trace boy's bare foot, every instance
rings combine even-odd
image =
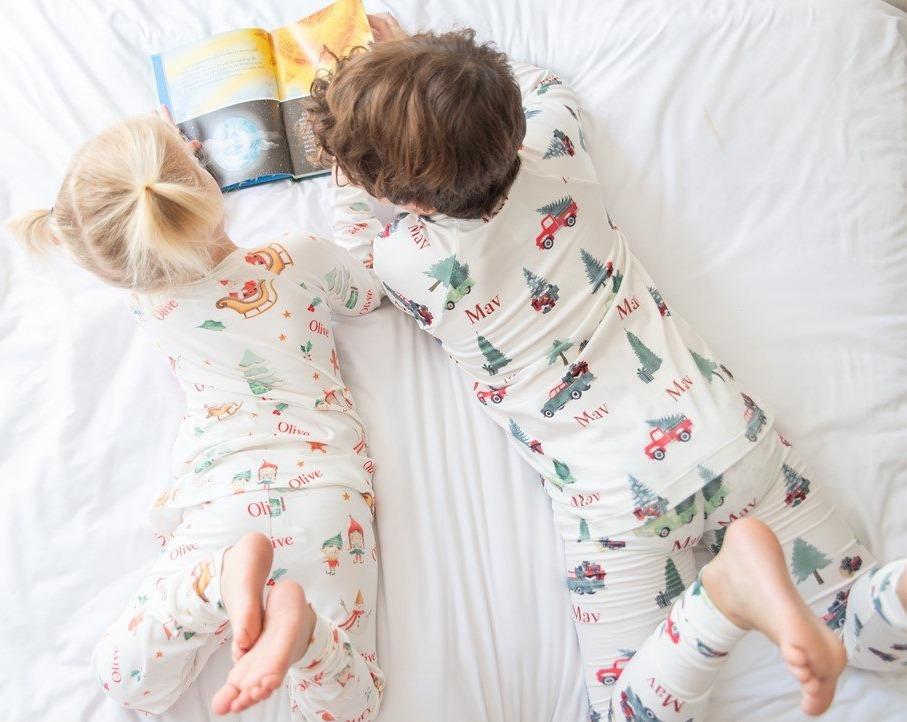
[[[253,646],[261,633],[263,613],[262,594],[270,571],[273,558],[273,550],[270,540],[261,533],[248,533],[224,553],[221,593],[230,620],[233,638],[232,653],[234,663]]]
[[[846,662],[846,654],[842,643],[806,605],[790,578],[781,547],[774,533],[763,523],[751,518],[736,520],[728,528],[721,551],[702,571],[702,582],[710,598],[728,619],[741,628],[760,630],[777,645],[789,669],[801,684],[801,709],[809,715],[819,715],[828,708],[834,697],[836,682]]]
[[[263,628],[260,635],[250,651],[237,661],[230,673],[226,683],[212,698],[212,709],[219,715],[241,711],[266,698],[281,685],[290,665],[302,658],[308,646],[315,624],[315,614],[307,601],[302,587],[292,580],[277,583],[270,595],[265,612]]]

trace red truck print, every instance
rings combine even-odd
[[[487,405],[488,400],[491,400],[493,403],[498,404],[506,397],[507,391],[507,386],[497,388],[491,387],[484,389],[479,388],[479,383],[475,381],[474,388],[475,392],[478,399],[483,405]]]
[[[801,487],[787,493],[784,500],[785,504],[792,507],[796,507],[802,502],[806,500],[807,496],[806,490]]]
[[[583,576],[588,579],[604,580],[606,576],[606,573],[600,564],[583,561],[581,567]]]
[[[644,507],[638,507],[633,510],[633,514],[638,520],[643,521],[650,519],[658,518],[663,513],[656,504]]]
[[[570,227],[574,226],[576,222],[578,207],[576,203],[569,195],[537,210],[545,214],[541,220],[541,231],[536,238],[536,244],[539,249],[549,250],[554,246],[554,237],[557,231],[565,226]]]
[[[663,429],[659,427],[653,428],[650,433],[650,443],[645,447],[644,452],[650,458],[656,460],[661,460],[665,458],[666,454],[665,448],[674,441],[688,442],[690,439],[693,425],[691,420],[684,416],[681,420],[667,429]]]
[[[626,666],[632,658],[632,654],[631,656],[618,657],[610,667],[599,669],[596,673],[597,682],[609,686],[615,684]]]
[[[852,557],[848,556],[843,557],[840,564],[839,569],[842,575],[846,577],[850,577],[860,569],[863,563],[862,558],[858,555]]]

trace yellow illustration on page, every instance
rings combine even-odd
[[[361,0],[338,0],[332,4],[301,20],[272,32],[277,82],[281,100],[308,96],[317,70],[332,66],[334,62],[330,52],[340,57],[356,46],[365,46],[373,40]]]
[[[177,123],[221,108],[248,101],[266,99],[279,99],[270,34],[260,29],[245,29],[220,34],[167,53],[162,57],[170,88],[173,117]]]

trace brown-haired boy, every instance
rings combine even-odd
[[[375,269],[391,300],[437,339],[478,387],[478,396],[495,422],[511,434],[519,452],[544,477],[567,558],[567,575],[594,720],[608,710],[614,719],[702,720],[715,677],[730,649],[751,628],[769,635],[802,687],[802,709],[816,715],[828,708],[847,652],[853,665],[890,670],[907,642],[907,578],[904,560],[878,568],[813,480],[795,451],[772,429],[773,418],[739,387],[697,334],[671,311],[603,207],[598,177],[586,147],[576,95],[558,77],[536,67],[508,63],[506,56],[474,41],[473,31],[405,36],[389,17],[371,19],[379,41],[370,51],[353,55],[314,88],[314,131],[340,171],[335,206],[338,241]],[[365,192],[404,208],[394,223],[380,230]],[[857,557],[865,574],[827,585],[818,570],[843,566]],[[701,542],[721,552],[697,574],[692,549]]]

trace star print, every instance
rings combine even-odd
[[[316,372],[313,373],[313,378],[314,380],[318,380],[320,377],[318,373]]]
[[[289,313],[289,310],[285,310],[282,315],[283,315],[283,317],[287,319],[291,318],[292,315],[290,311]]]
[[[208,360],[206,359],[202,362],[206,365],[211,365],[211,362]]]
[[[281,333],[278,338],[282,341],[286,341],[287,340],[287,336],[285,334]]]
[[[299,467],[303,467],[305,463],[305,461],[304,460],[300,460],[297,462],[297,466]]]
[[[344,492],[343,494],[343,498],[345,501],[349,501],[351,497],[349,493],[348,492]]]
[[[159,650],[158,649],[155,653],[155,658],[160,658],[164,656],[164,655],[163,651]]]

